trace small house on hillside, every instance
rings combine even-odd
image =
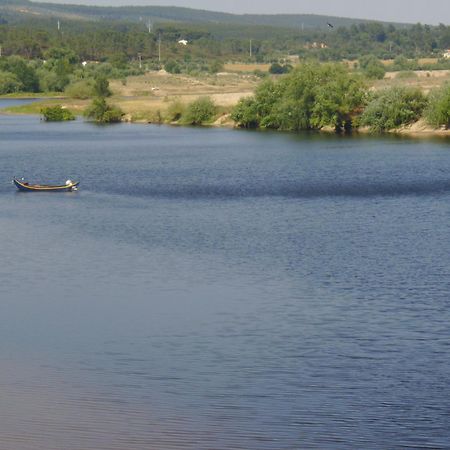
[[[178,41],[178,44],[182,45],[187,46],[188,42],[187,40],[183,39],[182,39]]]
[[[448,50],[444,51],[443,56],[443,58],[448,59],[450,59],[450,49],[446,49]]]

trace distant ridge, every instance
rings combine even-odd
[[[301,29],[327,29],[327,23],[331,23],[336,27],[378,21],[311,14],[245,14],[241,15],[180,7],[158,6],[123,6],[113,7],[34,2],[27,0],[0,0],[0,13],[12,21],[17,21],[32,17],[37,18],[59,17],[68,19],[96,21],[101,20],[138,22],[139,21],[164,22],[233,24],[234,25],[269,26],[280,28]],[[408,26],[405,24],[395,24],[397,25]]]

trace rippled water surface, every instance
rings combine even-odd
[[[450,141],[273,134],[216,129],[198,129],[129,125],[98,127],[81,122],[48,124],[35,117],[0,117],[0,450],[13,450],[326,449],[450,448],[450,295]],[[77,193],[17,193],[9,181],[14,175],[38,182],[62,182],[69,178],[82,181]]]

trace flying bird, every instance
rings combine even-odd
[[[330,28],[334,28],[334,27],[331,23],[327,22],[328,27]]]

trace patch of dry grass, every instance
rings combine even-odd
[[[247,64],[243,63],[230,63],[224,65],[224,70],[227,72],[244,72],[249,73],[253,72],[257,70],[264,72],[268,72],[269,68],[270,68],[270,64],[266,64],[250,63]]]
[[[384,79],[376,81],[373,85],[374,90],[379,90],[396,86],[401,86],[416,87],[420,89],[425,93],[429,92],[433,89],[438,88],[449,82],[450,82],[450,70],[437,70],[433,71],[408,71],[408,76],[406,76],[405,72],[387,72]]]

